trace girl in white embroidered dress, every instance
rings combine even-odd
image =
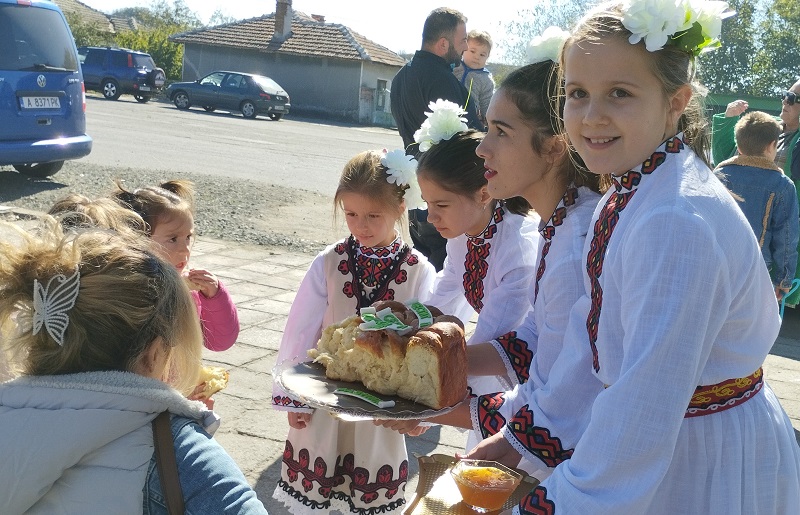
[[[689,49],[681,31],[670,35],[660,49],[629,20],[645,2],[632,0],[621,6],[606,6],[585,18],[561,53],[565,84],[564,123],[570,139],[590,170],[611,179],[613,185],[596,210],[584,253],[587,274],[584,295],[573,308],[566,336],[588,344],[592,353],[591,372],[607,387],[595,398],[588,424],[570,459],[564,462],[514,509],[514,513],[671,514],[795,514],[800,504],[800,455],[791,423],[762,376],[761,366],[775,339],[780,325],[770,278],[748,224],[729,193],[710,170],[705,158],[705,121],[695,95],[693,57],[705,43]],[[492,438],[469,454],[471,458],[504,454],[509,446],[505,440]],[[678,12],[678,22],[703,18]],[[717,4],[672,3],[673,7]]]
[[[345,165],[334,200],[344,215],[351,236],[329,246],[314,259],[299,288],[289,313],[276,363],[276,369],[290,363],[308,360],[306,352],[315,346],[324,327],[360,312],[361,308],[380,300],[406,301],[416,297],[424,301],[433,284],[435,270],[423,256],[403,242],[397,229],[406,210],[406,197],[415,194],[414,187],[395,177],[382,161],[388,162],[382,152],[368,151],[357,155]],[[324,412],[316,412],[273,383],[273,408],[288,412],[290,428],[282,461],[281,478],[273,496],[282,502],[292,514],[341,512],[346,513],[400,513],[404,503],[404,490],[408,472],[408,458],[403,435],[366,421],[350,422],[335,418]]]

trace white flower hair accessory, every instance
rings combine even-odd
[[[557,62],[561,50],[570,33],[556,26],[550,26],[540,35],[533,38],[527,48],[528,63],[531,64],[542,62],[549,60],[555,62]]]
[[[400,186],[407,185],[408,187],[403,194],[407,209],[426,209],[427,205],[422,199],[416,173],[417,167],[417,161],[413,156],[407,155],[403,150],[398,149],[388,152],[384,151],[384,155],[381,159],[381,164],[387,168],[387,181]]]
[[[430,149],[432,145],[448,139],[457,133],[468,130],[466,116],[467,112],[455,102],[439,99],[434,102],[430,102],[428,107],[430,111],[425,113],[427,117],[420,129],[415,132],[414,139],[419,145],[419,151],[424,152]]]
[[[725,1],[709,0],[626,0],[622,6],[623,14],[622,23],[632,34],[628,40],[632,45],[644,40],[647,51],[653,52],[662,49],[666,46],[675,46],[694,56],[720,47],[721,20],[734,15],[735,11],[728,11],[728,5]]]
[[[33,303],[34,309],[32,334],[37,335],[43,326],[54,341],[60,346],[64,346],[64,335],[69,323],[68,311],[74,307],[78,294],[80,283],[80,274],[77,266],[75,272],[69,277],[59,274],[51,278],[45,288],[35,278],[34,282]]]

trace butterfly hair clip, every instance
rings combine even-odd
[[[69,323],[68,311],[74,307],[78,295],[80,283],[80,276],[78,266],[70,277],[60,274],[50,278],[45,288],[35,278],[34,282],[33,315],[33,335],[38,334],[43,327],[54,341],[61,347],[64,343],[64,335]]]

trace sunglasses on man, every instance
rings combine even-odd
[[[793,92],[789,91],[784,91],[786,92],[781,93],[781,98],[782,100],[786,100],[787,104],[790,106],[794,105],[797,101],[797,94]]]

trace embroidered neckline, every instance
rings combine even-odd
[[[475,245],[482,245],[492,238],[497,231],[497,224],[503,220],[505,211],[503,202],[499,201],[497,206],[494,210],[490,219],[483,231],[477,235],[473,236],[465,233],[468,243]]]
[[[663,143],[644,161],[639,170],[631,170],[618,177],[612,176],[615,189],[611,192],[593,225],[592,239],[586,261],[586,269],[590,284],[591,307],[587,317],[586,324],[592,355],[592,365],[595,372],[599,372],[600,368],[597,346],[599,320],[602,307],[603,292],[600,280],[603,270],[604,260],[609,242],[622,212],[638,189],[642,178],[651,174],[666,161],[668,154],[678,154],[685,148],[682,132]]]
[[[392,281],[396,280],[401,271],[401,264],[406,261],[411,251],[410,247],[406,244],[402,244],[399,236],[389,247],[367,248],[368,251],[377,251],[387,254],[383,257],[370,257],[366,254],[359,254],[359,250],[363,248],[358,245],[355,237],[351,235],[346,241],[346,248],[348,256],[348,262],[352,277],[353,292],[357,300],[356,313],[360,314],[361,308],[369,306],[376,301],[384,298]],[[365,292],[364,285],[373,288],[369,293]],[[386,252],[381,252],[382,248]]]
[[[575,204],[579,196],[577,187],[572,183],[567,189],[550,218],[543,228],[539,231],[545,241],[543,246],[535,280],[534,303],[538,297],[539,287],[539,283],[544,274],[546,267],[546,257],[549,251],[552,240],[556,232],[556,228],[562,225],[568,214],[567,208]]]
[[[398,234],[395,239],[389,245],[380,247],[367,247],[363,246],[356,240],[357,245],[356,250],[357,254],[366,258],[379,258],[394,257],[400,250],[402,246],[402,240]]]

